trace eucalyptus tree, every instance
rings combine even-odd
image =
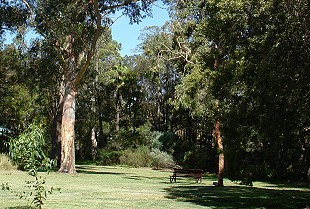
[[[77,112],[77,131],[78,137],[77,137],[82,157],[88,157],[92,149],[93,156],[94,158],[98,149],[105,148],[107,145],[108,139],[110,135],[111,128],[115,121],[114,94],[116,88],[115,81],[111,74],[116,74],[116,66],[119,66],[122,58],[119,52],[120,48],[120,44],[113,40],[112,39],[111,32],[109,32],[99,38],[96,48],[96,51],[92,62],[89,69],[81,83],[80,94],[78,95]]]
[[[213,135],[218,145],[219,159],[218,185],[223,186],[224,160],[223,144],[220,129],[222,99],[219,93],[223,87],[221,86],[216,86],[216,81],[225,67],[223,64],[228,53],[225,48],[223,41],[223,31],[225,27],[219,20],[220,12],[216,1],[173,1],[173,21],[171,24],[171,30],[173,31],[172,46],[165,46],[165,52],[168,53],[168,59],[175,60],[176,66],[180,75],[180,82],[176,87],[176,96],[174,102],[176,108],[188,110],[189,114],[189,122],[196,117],[204,118],[209,127],[205,127],[210,133],[213,125]],[[189,133],[193,132],[189,128]]]
[[[18,50],[14,45],[9,45],[0,51],[0,77],[1,81],[0,86],[0,111],[1,113],[0,124],[10,130],[12,135],[18,135],[27,124],[32,119],[34,118],[37,106],[34,102],[38,95],[34,93],[33,95],[28,88],[27,81],[24,75],[25,74],[24,63],[21,54]]]
[[[112,21],[109,15],[122,8],[124,15],[130,16],[130,23],[139,22],[146,14],[150,14],[150,4],[154,1],[141,0],[143,1],[100,1],[96,0],[84,1],[81,0],[77,1],[31,1],[23,1],[25,5],[31,13],[30,22],[36,32],[50,45],[54,47],[57,52],[59,60],[56,61],[60,63],[59,73],[62,75],[62,81],[60,89],[61,97],[59,107],[62,113],[61,124],[61,163],[59,171],[62,172],[75,173],[75,167],[74,133],[75,119],[75,97],[77,93],[79,84],[90,64],[95,51],[97,42],[100,36],[108,31]]]
[[[147,92],[148,114],[154,129],[158,131],[166,131],[172,128],[172,123],[171,119],[172,111],[172,106],[170,101],[173,96],[176,84],[178,80],[178,73],[174,67],[174,62],[167,57],[167,47],[170,47],[172,43],[172,33],[169,28],[169,24],[167,23],[161,27],[154,26],[146,27],[140,37],[143,42],[140,47],[144,53],[137,59],[137,68],[144,72],[144,76],[142,80],[142,84]]]

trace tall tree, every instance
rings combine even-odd
[[[23,1],[29,9],[31,13],[31,23],[35,31],[40,35],[52,46],[57,50],[60,60],[60,67],[59,72],[63,77],[61,93],[61,98],[59,107],[62,111],[61,126],[61,163],[59,171],[62,172],[75,173],[75,156],[74,141],[75,111],[75,98],[78,90],[78,86],[89,66],[92,58],[95,52],[95,48],[99,37],[108,29],[112,22],[109,15],[119,9],[123,9],[123,14],[130,16],[130,22],[139,22],[145,15],[150,13],[150,4],[154,1],[141,0],[143,1],[97,1],[99,0],[81,1]]]
[[[167,131],[171,126],[172,105],[169,101],[173,96],[178,77],[178,73],[173,65],[173,61],[167,58],[168,50],[172,43],[172,33],[169,29],[169,24],[166,24],[161,27],[154,26],[145,28],[140,38],[143,41],[140,47],[143,51],[143,55],[136,60],[137,64],[136,68],[140,68],[144,72],[144,76],[142,80],[142,84],[147,92],[147,98],[149,110],[148,110],[152,125],[157,131]]]

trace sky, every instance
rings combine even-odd
[[[161,5],[157,6],[155,4],[152,8],[152,11],[153,17],[148,17],[142,20],[143,21],[138,24],[129,25],[129,18],[125,16],[122,16],[118,19],[115,22],[112,26],[112,35],[113,39],[120,43],[121,43],[122,47],[121,52],[120,52],[122,56],[136,54],[135,52],[137,48],[137,47],[141,42],[142,41],[138,39],[143,29],[148,26],[160,26],[164,25],[165,22],[169,20],[168,10],[162,8],[165,7]]]
[[[121,16],[116,14],[113,18],[114,20],[117,19],[112,26],[112,38],[118,42],[121,43],[122,47],[120,52],[122,56],[129,55],[137,54],[136,50],[138,45],[142,42],[138,39],[143,29],[148,26],[162,26],[165,22],[169,20],[168,12],[163,5],[159,4],[153,4],[152,9],[152,17],[147,17],[138,24],[129,24],[129,18],[125,16]],[[5,36],[6,39],[5,44],[11,43],[14,36],[14,34],[7,33]],[[26,37],[26,41],[36,36],[31,30]]]

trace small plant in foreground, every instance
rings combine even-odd
[[[44,169],[48,173],[51,168],[55,165],[55,160],[52,160],[45,156],[43,149],[45,145],[44,133],[40,127],[35,124],[31,124],[28,131],[26,131],[20,135],[17,139],[10,141],[10,153],[14,161],[18,164],[20,168],[28,170],[28,175],[34,178],[32,179],[34,180],[26,181],[26,190],[19,191],[15,191],[10,187],[8,183],[1,185],[3,191],[9,191],[17,196],[21,199],[27,200],[27,204],[33,205],[37,208],[41,209],[43,204],[47,197],[47,193],[52,194],[53,191],[56,190],[60,192],[60,188],[53,188],[47,189],[45,186],[46,181],[46,177],[38,176],[38,169]]]
[[[47,194],[52,194],[55,190],[60,192],[60,188],[56,188],[52,187],[48,190],[45,186],[46,181],[46,177],[39,176],[36,171],[31,171],[32,173],[29,172],[28,175],[34,177],[34,180],[26,181],[26,187],[25,185],[26,190],[18,191],[14,191],[8,183],[2,183],[1,188],[2,186],[2,190],[11,192],[11,193],[16,195],[17,196],[21,199],[25,199],[27,202],[27,206],[28,204],[30,208],[33,205],[37,208],[41,209],[43,204],[47,197]]]

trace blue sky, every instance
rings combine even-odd
[[[162,8],[165,7],[160,3],[157,7],[155,3],[152,7],[152,11],[153,17],[147,17],[138,24],[132,24],[134,25],[129,24],[129,18],[125,16],[118,18],[112,26],[112,35],[113,39],[122,44],[122,48],[120,52],[122,56],[136,54],[135,50],[140,43],[142,42],[138,39],[143,29],[148,26],[162,26],[165,22],[169,20],[168,10]],[[15,34],[7,33],[5,37],[6,39],[5,44],[11,43]],[[30,39],[36,36],[31,30],[27,35],[26,39]],[[120,15],[115,14],[115,19]]]
[[[165,22],[169,20],[169,17],[167,9],[163,9],[162,10],[163,6],[159,4],[159,7],[155,5],[152,7],[152,11],[153,17],[148,17],[144,19],[143,19],[141,23],[137,24],[130,25],[129,22],[129,18],[125,16],[122,16],[118,19],[116,21],[112,26],[112,35],[113,39],[122,44],[121,54],[122,56],[135,54],[135,52],[134,51],[141,42],[142,41],[138,40],[139,37],[143,29],[148,26],[160,26],[164,25]]]

